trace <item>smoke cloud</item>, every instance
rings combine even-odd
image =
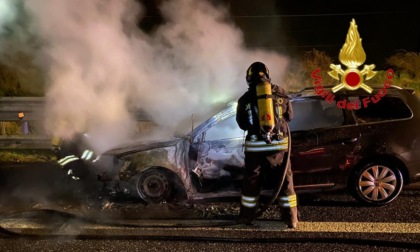
[[[16,12],[16,8],[15,4],[13,0],[2,0],[4,1],[0,1],[0,13],[2,13],[2,14],[0,18],[0,34],[4,34],[5,30],[4,30],[6,26],[15,20],[17,14]]]
[[[59,133],[62,137],[69,137],[75,133],[89,131],[92,136],[94,149],[101,152],[130,138],[135,128],[135,121],[130,110],[141,108],[160,126],[160,136],[170,135],[193,114],[200,118],[205,118],[219,105],[237,99],[247,88],[245,81],[245,70],[253,61],[262,61],[268,66],[273,82],[280,83],[288,61],[287,58],[274,52],[247,49],[244,44],[242,31],[230,21],[228,9],[220,6],[215,6],[204,0],[174,0],[161,2],[160,9],[164,22],[151,33],[145,33],[138,26],[139,21],[143,19],[145,11],[140,2],[133,0],[21,0],[23,9],[30,19],[28,23],[28,31],[35,35],[42,45],[36,52],[36,63],[45,71],[47,78],[46,88],[47,110],[46,128],[51,132]],[[0,6],[2,13],[13,1],[2,0]],[[14,21],[11,13],[6,22]],[[185,126],[185,133],[191,128]]]

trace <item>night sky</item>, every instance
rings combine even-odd
[[[231,19],[243,31],[246,45],[251,48],[261,48],[273,50],[292,56],[300,56],[303,52],[315,49],[325,52],[336,60],[340,50],[344,43],[352,18],[356,20],[363,47],[367,55],[366,64],[376,64],[378,68],[386,69],[385,59],[398,51],[409,51],[420,52],[420,0],[395,0],[341,1],[322,0],[316,1],[291,0],[287,1],[283,0],[213,0],[213,2],[226,4],[230,7]],[[153,24],[161,22],[159,18],[159,11],[154,4],[160,1],[150,0],[141,0],[148,8],[147,17],[141,25],[146,29],[152,29]]]

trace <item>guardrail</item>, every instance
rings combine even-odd
[[[42,132],[33,133],[29,128],[30,124],[34,122],[42,121],[44,115],[45,97],[0,97],[0,149],[49,149],[50,147],[51,136],[44,135]],[[17,135],[6,135],[5,128],[5,124],[8,122],[12,122],[19,123],[21,128],[21,134]],[[150,123],[151,119],[147,114],[140,110],[133,111],[133,115],[140,124],[145,122]]]
[[[50,137],[45,135],[36,135],[29,131],[29,123],[32,122],[40,121],[43,115],[45,101],[43,97],[0,97],[0,149],[50,149]],[[21,134],[17,135],[6,135],[7,122],[12,122],[19,123],[21,128]]]
[[[40,119],[43,114],[44,106],[45,102],[43,97],[0,97],[0,121],[16,121],[20,120],[37,121]],[[19,113],[24,113],[24,118],[19,118]]]

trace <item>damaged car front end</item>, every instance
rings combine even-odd
[[[99,176],[100,180],[106,183],[109,190],[113,193],[123,192],[137,195],[146,202],[158,202],[176,200],[186,200],[191,201],[211,197],[208,193],[211,192],[205,187],[215,187],[220,186],[219,179],[224,176],[218,165],[226,165],[243,169],[243,157],[236,147],[243,144],[243,137],[231,140],[234,145],[230,149],[216,142],[212,143],[203,142],[208,129],[222,121],[236,114],[236,103],[230,103],[226,108],[207,120],[185,136],[166,141],[156,142],[135,142],[112,149],[102,154],[99,162],[95,165],[106,171]],[[220,195],[216,194],[212,197],[219,197],[227,194],[237,195],[237,190],[230,193],[224,192]],[[225,184],[231,184],[230,180]],[[108,166],[107,170],[102,168]]]

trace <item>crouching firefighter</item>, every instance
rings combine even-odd
[[[96,157],[94,153],[88,146],[88,140],[89,136],[86,134],[78,134],[72,138],[73,139],[65,140],[58,136],[53,136],[51,143],[51,147],[53,152],[57,158],[57,163],[71,179],[75,180],[79,180],[89,175],[88,167],[90,163],[95,162]]]
[[[271,83],[269,76],[269,71],[263,63],[259,62],[255,62],[247,69],[246,78],[249,88],[238,100],[236,120],[240,128],[247,132],[245,143],[245,176],[241,196],[240,220],[251,225],[259,206],[259,197],[262,184],[267,174],[275,174],[277,181],[282,180],[284,172],[286,172],[284,181],[279,193],[278,200],[280,204],[282,219],[289,228],[296,228],[298,221],[297,199],[294,189],[292,173],[290,162],[287,162],[289,149],[289,132],[287,123],[293,118],[293,110],[285,89]]]

